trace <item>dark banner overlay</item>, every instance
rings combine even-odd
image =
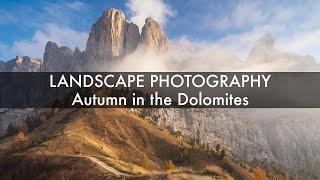
[[[114,107],[137,108],[189,108],[193,107],[198,108],[320,108],[320,73],[314,72],[277,72],[273,73],[269,72],[256,73],[242,72],[233,73],[229,72],[198,72],[192,73],[188,72],[152,73],[112,73],[42,73],[0,73],[0,108],[64,108],[79,107],[83,108],[90,107]]]

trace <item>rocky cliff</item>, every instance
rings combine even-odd
[[[56,43],[49,41],[46,45],[45,49],[43,66],[42,71],[47,72],[54,72],[79,71],[82,69],[81,66],[82,64],[83,54],[77,47],[73,52],[73,50],[67,47],[59,47]]]
[[[17,56],[17,57],[13,59],[6,62],[0,61],[0,72],[39,72],[42,64],[42,60],[29,57],[30,56],[23,56],[25,57],[19,56]]]
[[[46,45],[43,60],[36,59],[26,56],[25,57],[17,56],[16,58],[6,62],[0,61],[0,72],[63,72],[86,71],[95,71],[94,68],[109,62],[120,59],[136,50],[140,46],[156,52],[166,52],[168,44],[167,46],[168,41],[165,33],[159,25],[159,24],[150,18],[147,19],[142,31],[142,35],[140,35],[139,29],[136,24],[127,21],[123,12],[116,9],[112,8],[105,11],[99,19],[92,26],[87,43],[85,51],[82,52],[79,48],[72,49],[68,47],[60,46],[54,42],[49,41]],[[25,117],[30,113],[29,109],[28,111],[17,109],[1,109],[0,120],[0,130],[5,130],[10,122],[19,122],[25,119]]]
[[[131,22],[128,22],[123,12],[117,9],[111,8],[103,13],[101,17],[92,26],[84,53],[77,50],[73,51],[66,47],[58,47],[58,45],[52,42],[47,43],[44,56],[44,71],[88,71],[93,71],[100,66],[115,60],[119,60],[136,50],[139,46],[159,53],[163,53],[167,51],[168,44],[168,40],[165,33],[157,22],[147,17],[141,36],[137,25]]]
[[[86,49],[86,53],[88,56],[90,62],[96,62],[94,63],[109,61],[113,60],[118,59],[135,50],[139,42],[140,37],[139,30],[138,26],[132,23],[127,22],[124,14],[120,11],[112,8],[107,11],[105,11],[95,24],[92,25],[91,31],[87,42]]]
[[[30,56],[17,56],[17,57],[11,60],[4,62],[5,61],[0,61],[0,72],[40,72],[40,71],[42,64],[42,60],[29,57]],[[18,123],[25,120],[28,115],[32,112],[33,112],[33,109],[14,109],[0,108],[0,131],[1,131],[5,130],[10,123]]]
[[[175,131],[192,137],[200,141],[200,143],[208,143],[209,146],[214,147],[219,144],[231,154],[236,157],[249,162],[264,162],[275,165],[277,168],[301,175],[307,175],[308,177],[317,179],[320,175],[317,169],[320,167],[320,139],[318,139],[320,122],[317,118],[320,112],[318,109],[224,109],[154,109],[151,114],[159,117],[159,123],[171,128]]]
[[[142,29],[141,40],[140,44],[145,47],[153,50],[158,53],[163,53],[167,51],[168,49],[168,40],[164,32],[158,23],[151,18],[148,18],[145,20],[145,24]]]

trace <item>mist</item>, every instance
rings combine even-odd
[[[116,62],[114,63],[109,63],[99,68],[101,71],[134,72],[207,72],[217,72],[221,71],[238,72],[274,72],[313,71],[320,71],[320,66],[312,56],[307,56],[299,55],[293,52],[283,52],[275,48],[273,38],[269,35],[264,35],[252,45],[251,50],[245,59],[239,58],[235,53],[228,49],[217,43],[207,43],[192,41],[186,38],[174,39],[169,42],[169,48],[168,52],[164,54],[160,54],[148,49],[144,49],[143,47],[138,47],[137,50]]]

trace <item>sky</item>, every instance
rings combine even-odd
[[[164,28],[170,40],[188,39],[188,41],[205,44],[216,44],[232,51],[240,57],[245,58],[256,40],[264,34],[269,34],[274,37],[278,49],[285,51],[292,52],[303,55],[311,55],[320,61],[320,47],[318,42],[320,38],[320,1],[310,0],[271,0],[267,1],[261,0],[180,0],[54,0],[1,0],[0,7],[0,60],[8,60],[13,58],[17,55],[30,56],[42,59],[45,43],[50,40],[55,42],[62,46],[67,46],[73,48],[78,47],[84,50],[91,26],[105,10],[112,7],[122,10],[126,15],[127,20],[135,23],[141,27],[146,17],[151,17],[158,21]]]

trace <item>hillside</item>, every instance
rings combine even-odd
[[[169,178],[171,176],[178,179],[184,177],[196,178],[223,179],[233,179],[232,176],[242,179],[247,179],[253,177],[252,174],[228,158],[220,160],[218,155],[213,151],[209,152],[198,147],[193,147],[188,143],[189,139],[185,137],[176,137],[171,135],[165,130],[160,128],[146,119],[140,118],[138,112],[133,110],[117,109],[64,109],[56,113],[42,125],[30,133],[27,134],[29,139],[29,147],[16,149],[11,136],[0,141],[0,145],[2,152],[7,151],[0,162],[1,179],[5,177],[18,177],[22,178],[31,177],[42,179],[41,177],[54,177],[75,178],[79,176],[83,177],[102,178],[110,178],[118,176],[124,176],[129,179]],[[35,168],[39,171],[28,171]],[[13,172],[10,167],[15,167]],[[90,168],[90,171],[84,170]],[[63,173],[66,171],[70,173]]]

